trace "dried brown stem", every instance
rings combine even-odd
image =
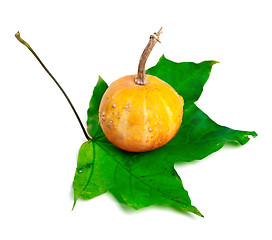
[[[160,30],[156,33],[152,34],[148,43],[141,56],[140,61],[138,67],[138,73],[136,78],[135,79],[135,83],[139,85],[144,85],[148,83],[148,80],[146,76],[145,69],[145,65],[148,58],[153,48],[157,42],[157,41],[160,42],[159,37],[160,36],[162,32],[162,28],[160,28]]]

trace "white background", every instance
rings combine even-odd
[[[0,239],[16,239],[188,239],[272,239],[271,220],[271,166],[271,84],[272,80],[271,43],[271,8],[268,0],[190,1],[119,1],[69,1],[52,1],[9,0],[0,2],[0,100],[1,112],[0,137],[1,141],[0,178]],[[89,201],[78,201],[75,211],[71,211],[73,200],[72,184],[79,147],[85,140],[76,119],[62,94],[28,50],[14,38],[14,34],[19,30],[22,36],[38,54],[69,95],[84,123],[86,119],[86,113],[94,85],[100,75],[109,83],[125,75],[136,73],[139,58],[148,41],[149,35],[158,30],[162,25],[164,29],[160,44],[156,45],[147,63],[148,68],[154,65],[162,54],[174,61],[191,61],[216,60],[221,63],[214,66],[209,80],[197,105],[219,124],[242,130],[254,130],[260,135],[241,147],[226,147],[203,160],[188,164],[176,166],[194,205],[204,214],[205,218],[178,213],[168,208],[151,207],[137,211],[124,209],[108,193]]]

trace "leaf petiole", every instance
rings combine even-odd
[[[46,67],[35,52],[26,41],[23,40],[20,35],[19,30],[15,35],[15,36],[19,42],[20,42],[28,48],[38,61],[44,69],[49,75],[53,80],[59,88],[65,97],[73,111],[82,129],[84,134],[88,141],[92,139],[88,134],[83,125],[72,103],[67,95],[63,89],[54,77]]]

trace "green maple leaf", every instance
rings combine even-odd
[[[101,98],[108,86],[100,76],[92,96],[89,107],[87,125],[88,131],[93,139],[83,144],[80,149],[78,159],[77,168],[73,184],[75,204],[78,198],[87,199],[91,199],[107,192],[111,192],[120,203],[128,205],[135,209],[139,209],[145,207],[156,204],[164,204],[172,206],[183,211],[191,212],[197,215],[202,216],[198,209],[192,205],[188,193],[184,188],[181,180],[174,168],[175,162],[188,162],[202,159],[223,147],[225,143],[234,142],[244,145],[249,141],[249,136],[257,136],[256,132],[241,131],[235,130],[219,125],[213,121],[193,103],[201,96],[204,85],[208,79],[212,66],[217,62],[213,61],[205,61],[198,64],[189,62],[181,63],[176,63],[169,60],[162,56],[157,65],[147,70],[147,73],[158,77],[172,86],[185,100],[183,121],[178,133],[169,143],[159,149],[148,152],[140,153],[131,153],[118,149],[107,140],[98,122],[98,110]]]

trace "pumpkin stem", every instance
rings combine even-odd
[[[59,88],[65,97],[73,111],[82,129],[84,134],[87,139],[88,140],[92,140],[92,137],[88,135],[88,134],[83,125],[72,103],[67,95],[63,89],[54,77],[49,71],[43,63],[35,52],[26,41],[23,40],[20,35],[19,30],[15,35],[15,36],[19,42],[20,42],[28,48],[38,61],[42,66],[44,69],[49,75]]]
[[[159,37],[161,35],[162,31],[162,26],[158,32],[151,35],[149,41],[142,54],[140,60],[138,67],[138,73],[136,78],[135,79],[135,83],[139,85],[146,85],[148,82],[145,71],[145,65],[148,58],[151,52],[157,41],[160,42]]]

